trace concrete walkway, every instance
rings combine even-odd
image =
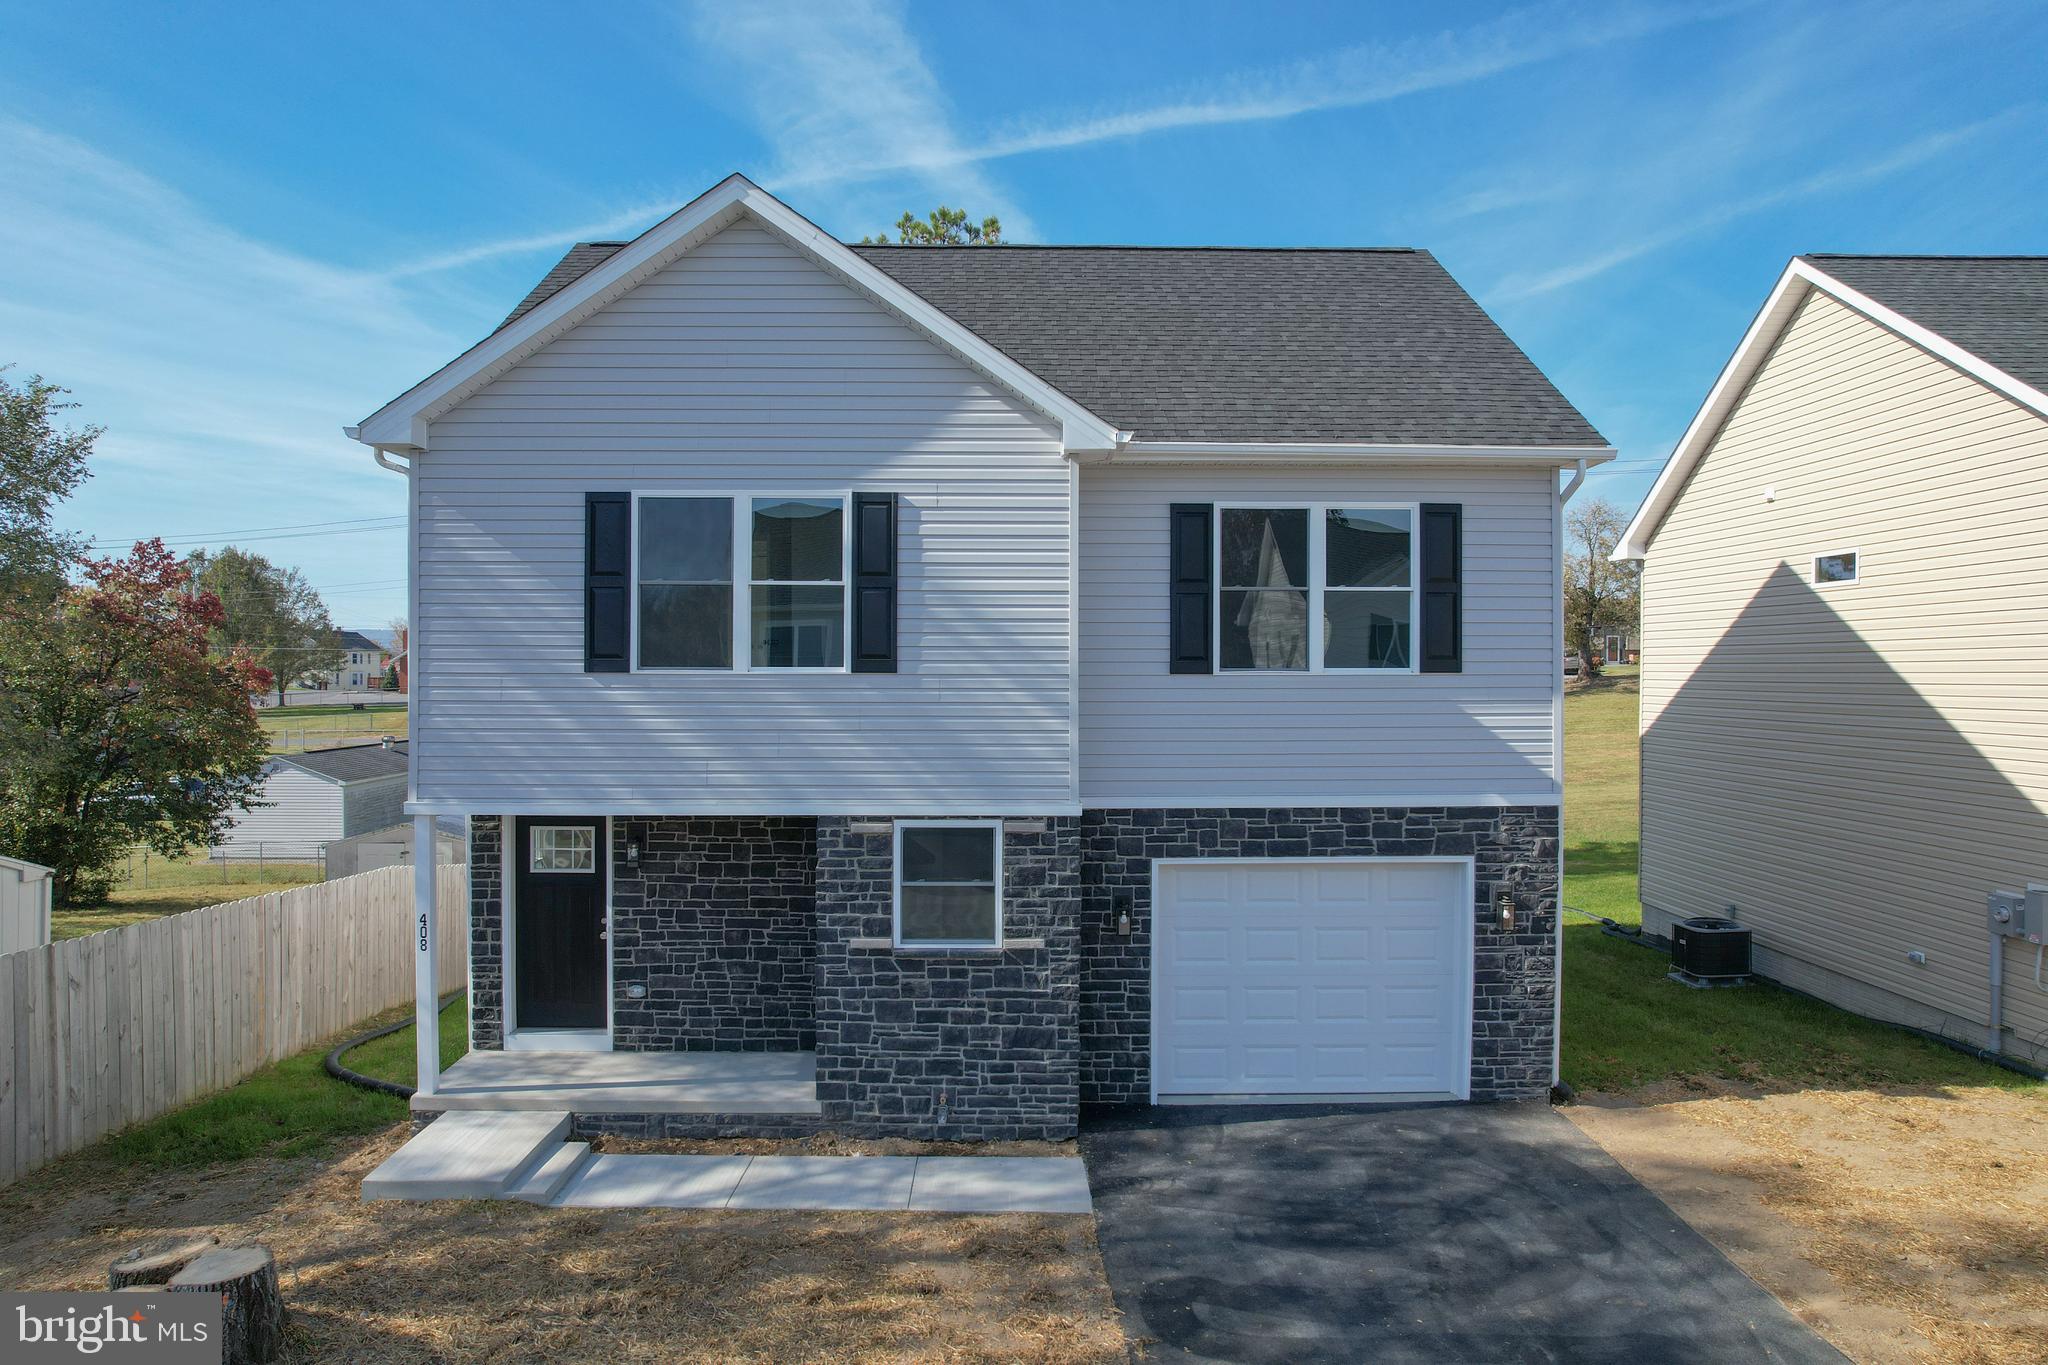
[[[1078,1158],[962,1157],[785,1157],[629,1155],[594,1155],[550,1202],[559,1207],[596,1208],[660,1207],[837,1211],[900,1211],[1088,1214],[1092,1208],[1084,1166]]]
[[[569,1113],[460,1111],[443,1115],[420,1132],[364,1179],[364,1200],[506,1199],[560,1207],[919,1211],[978,1213],[1091,1213],[1087,1173],[1079,1158],[959,1157],[781,1157],[597,1154],[587,1143],[563,1140],[570,1126]]]

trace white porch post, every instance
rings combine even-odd
[[[413,866],[415,909],[414,940],[416,971],[416,1070],[418,1094],[429,1095],[436,1093],[439,1069],[438,984],[437,848],[435,818],[427,815],[414,816]]]

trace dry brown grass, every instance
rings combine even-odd
[[[1728,1082],[1688,1081],[1623,1099],[1601,1099],[1565,1111],[1590,1135],[1768,1288],[1852,1357],[1865,1362],[1942,1361],[1970,1365],[2035,1365],[2048,1358],[2048,1093],[1981,1087],[1874,1090],[1774,1089]]]
[[[247,1160],[194,1174],[145,1175],[89,1157],[67,1160],[0,1193],[0,1284],[23,1289],[86,1289],[103,1285],[106,1265],[129,1243],[157,1233],[204,1231],[272,1247],[284,1273],[290,1361],[955,1361],[1108,1362],[1125,1351],[1088,1217],[553,1210],[512,1203],[361,1204],[359,1181],[408,1134],[400,1127],[352,1144],[337,1160]]]

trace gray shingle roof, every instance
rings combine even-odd
[[[1151,440],[1372,442],[1471,445],[1577,446],[1607,443],[1428,252],[1414,249],[1308,249],[1010,246],[995,248],[852,247],[862,257],[1104,420]],[[513,321],[625,244],[577,243],[507,318]]]
[[[552,295],[614,254],[628,243],[609,241],[574,244],[558,263],[529,292],[498,326],[498,331],[515,321]]]
[[[376,653],[384,651],[384,646],[375,640],[359,632],[350,630],[341,630],[337,632],[337,646],[344,650]]]
[[[389,750],[378,743],[339,747],[280,756],[280,761],[338,782],[349,782],[404,774],[407,770],[407,742],[401,740]]]
[[[1887,256],[1810,253],[1804,259],[1839,281],[1939,335],[2034,388],[2048,390],[2048,257]]]

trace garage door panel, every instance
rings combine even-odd
[[[1417,1092],[1463,1093],[1462,1062],[1468,1005],[1467,946],[1472,929],[1463,867],[1453,864],[1296,863],[1284,868],[1254,864],[1162,866],[1157,903],[1159,1031],[1154,1050],[1160,1094],[1245,1094]]]

